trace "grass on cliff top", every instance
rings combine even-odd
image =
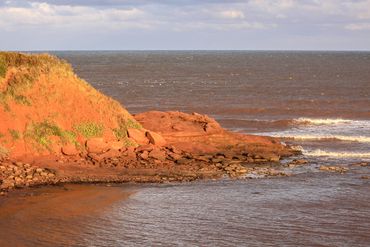
[[[7,103],[12,98],[16,103],[30,106],[31,104],[30,100],[25,97],[24,93],[33,86],[34,83],[42,73],[48,73],[52,70],[57,71],[66,75],[71,75],[73,72],[71,66],[66,62],[48,54],[43,54],[35,55],[12,52],[0,52],[0,88],[3,83],[7,83],[6,84],[2,92],[0,92],[0,104],[4,106],[6,110],[10,110]],[[12,76],[5,81],[5,77],[8,70],[13,70]]]

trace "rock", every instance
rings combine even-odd
[[[112,142],[108,142],[107,144],[109,148],[109,149],[114,150],[122,150],[126,147],[124,147],[124,143],[120,141],[110,141]]]
[[[146,137],[149,139],[149,143],[150,143],[157,146],[162,146],[166,145],[166,142],[164,138],[159,134],[151,131],[147,131],[146,133]]]
[[[186,164],[190,162],[189,159],[183,158],[176,160],[176,163],[179,164]]]
[[[136,156],[135,149],[134,147],[128,147],[126,151],[124,153],[127,157],[127,159],[131,161],[136,160]]]
[[[107,144],[104,140],[103,138],[93,138],[88,140],[87,139],[85,146],[86,144],[87,151],[90,153],[95,153],[97,154],[106,152],[109,148]]]
[[[174,161],[180,160],[182,157],[181,155],[174,153],[169,153],[168,156]]]
[[[149,157],[149,152],[147,151],[143,151],[140,155],[140,156],[143,160],[147,160]]]
[[[136,148],[135,151],[138,152],[148,151],[149,152],[153,150],[154,148],[155,147],[151,144],[146,144],[148,145],[143,145]]]
[[[42,173],[43,171],[43,169],[41,168],[37,168],[36,171],[38,173]]]
[[[280,156],[276,155],[272,155],[268,157],[268,160],[272,162],[279,162],[280,160]]]
[[[103,160],[103,157],[101,155],[94,153],[90,153],[89,152],[88,157],[95,161],[99,162]]]
[[[154,149],[149,153],[149,157],[157,160],[164,161],[166,158],[166,154],[165,152],[160,150],[161,149]]]
[[[336,172],[343,173],[348,171],[348,168],[336,166],[327,166],[321,165],[319,168],[319,170],[323,171]]]
[[[146,136],[145,132],[142,130],[130,128],[127,131],[127,133],[128,137],[135,141],[137,144],[142,145],[148,144],[149,142],[148,138]]]
[[[361,176],[361,179],[370,179],[370,176]]]
[[[103,159],[113,158],[118,157],[121,155],[120,151],[116,149],[110,149],[110,150],[100,155],[99,156]]]
[[[78,155],[80,153],[79,150],[77,150],[76,146],[73,144],[69,144],[65,146],[64,145],[61,149],[61,151],[64,155],[71,156]]]

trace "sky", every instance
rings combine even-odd
[[[342,1],[332,0],[227,0],[113,0],[0,0],[0,50],[168,50],[370,50],[370,0],[346,0]]]

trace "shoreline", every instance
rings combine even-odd
[[[190,114],[178,112],[145,112],[134,117],[144,128],[140,130],[134,129],[127,129],[128,135],[139,145],[126,147],[119,143],[108,143],[102,138],[92,138],[86,141],[84,149],[78,150],[74,147],[62,147],[61,152],[42,156],[26,155],[16,158],[3,158],[0,162],[0,188],[2,195],[12,189],[39,185],[88,182],[94,183],[99,182],[136,182],[143,183],[152,182],[156,183],[176,181],[192,181],[200,179],[218,179],[224,176],[235,178],[241,177],[251,173],[272,176],[283,176],[287,175],[274,168],[279,167],[281,159],[299,154],[300,152],[282,144],[275,138],[240,134],[226,131],[213,119],[196,113]]]

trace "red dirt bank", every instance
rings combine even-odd
[[[48,55],[27,55],[15,53],[0,53],[0,190],[5,191],[15,187],[70,182],[126,182],[130,181],[143,182],[188,181],[200,178],[218,178],[224,175],[235,177],[251,172],[260,172],[270,175],[280,175],[273,169],[261,168],[261,164],[278,163],[281,157],[292,155],[296,152],[283,145],[275,138],[238,134],[224,130],[214,119],[196,113],[190,114],[178,112],[147,112],[132,116],[115,101],[100,93],[74,75],[68,64]]]

